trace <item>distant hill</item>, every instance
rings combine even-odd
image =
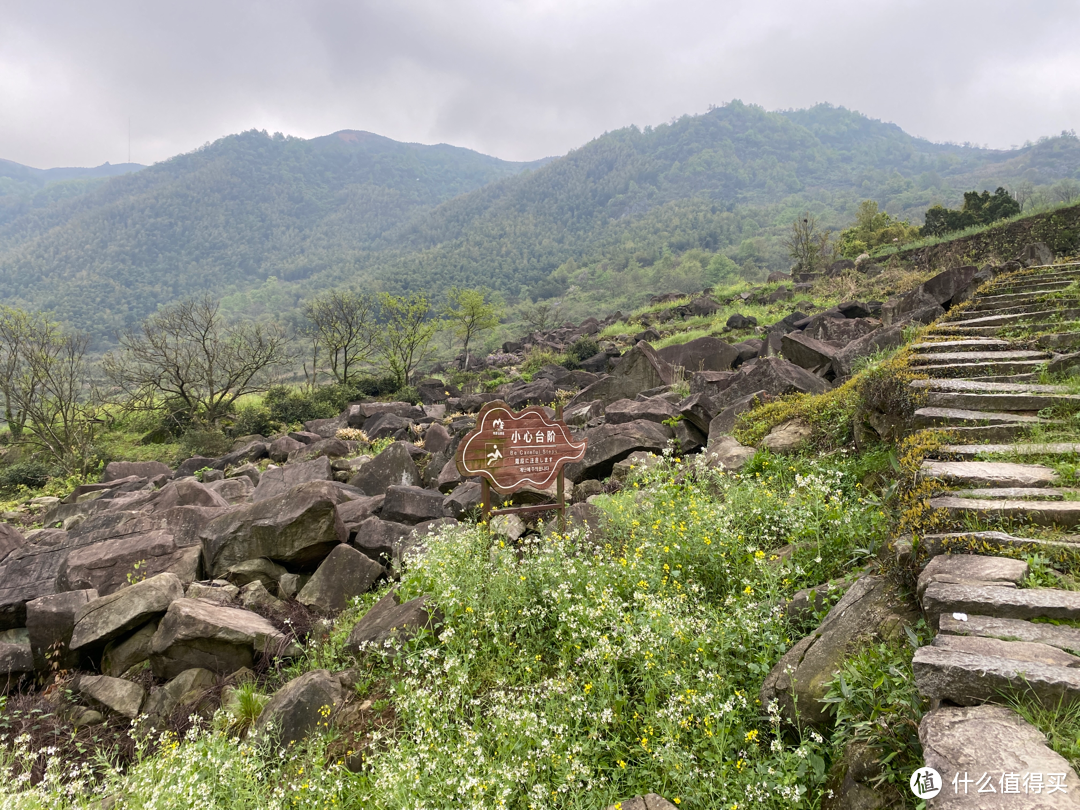
[[[1042,185],[1080,172],[1080,141],[1067,133],[1011,152],[928,142],[849,110],[822,105],[806,110],[774,112],[736,102],[644,131],[631,127],[605,134],[558,159],[515,164],[456,147],[403,144],[370,133],[346,131],[307,141],[253,131],[227,137],[192,153],[44,202],[40,193],[0,196],[0,299],[45,309],[101,336],[137,322],[163,302],[207,289],[222,297],[227,306],[261,318],[289,315],[303,297],[327,286],[350,285],[368,289],[440,291],[451,285],[490,285],[513,300],[593,289],[596,296],[625,296],[634,268],[657,267],[650,284],[664,286],[667,256],[696,250],[749,274],[788,267],[778,237],[803,210],[814,210],[826,226],[846,226],[861,199],[874,199],[889,212],[917,220],[931,203],[957,204],[963,191],[1028,180]]]

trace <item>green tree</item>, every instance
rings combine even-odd
[[[387,371],[393,376],[399,388],[411,385],[415,371],[430,355],[433,336],[440,326],[440,321],[432,316],[432,308],[426,294],[416,293],[405,296],[395,296],[381,292],[379,299],[382,323],[376,338],[377,350]]]
[[[463,341],[463,350],[465,357],[465,370],[468,370],[469,354],[469,345],[472,339],[481,332],[499,325],[504,313],[503,301],[494,293],[481,289],[465,289],[454,287],[447,294],[448,303],[442,310],[442,315],[451,328],[454,334]]]
[[[984,225],[1021,213],[1021,205],[1006,189],[999,187],[992,195],[985,189],[981,194],[976,191],[964,192],[964,202],[961,209],[949,209],[939,205],[932,206],[926,213],[924,225],[921,231],[924,236],[937,236],[975,226]]]
[[[178,302],[162,309],[120,337],[120,349],[104,357],[103,366],[107,377],[126,397],[126,405],[132,409],[160,410],[163,406],[171,408],[170,416],[179,424],[189,420],[216,426],[241,396],[266,390],[275,382],[275,373],[290,360],[284,332],[278,326],[239,321],[228,322],[220,315],[218,303],[208,296]]]
[[[872,200],[865,200],[860,204],[856,217],[855,224],[840,233],[837,244],[837,250],[843,256],[852,258],[884,245],[911,241],[918,237],[919,229],[905,220],[893,219],[887,212],[879,210],[878,203]]]
[[[328,352],[331,372],[338,383],[344,384],[349,382],[364,361],[368,360],[375,346],[377,303],[372,296],[348,291],[332,290],[306,302],[304,306],[304,313],[309,323],[306,332],[312,341],[316,366],[319,349]]]

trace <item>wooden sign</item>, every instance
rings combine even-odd
[[[456,459],[458,470],[465,477],[481,477],[501,493],[508,494],[527,486],[544,489],[550,486],[566,463],[582,460],[588,441],[573,442],[568,427],[559,419],[551,420],[543,408],[534,406],[515,413],[503,401],[486,404],[478,415],[476,428],[464,437],[459,447]]]

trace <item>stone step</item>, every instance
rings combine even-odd
[[[925,535],[920,540],[920,547],[926,553],[932,556],[945,553],[969,553],[976,551],[983,553],[1022,553],[1027,554],[1037,552],[1052,556],[1062,554],[1072,555],[1080,550],[1080,539],[1066,535],[1053,540],[1017,537],[1002,531],[976,531],[974,532],[956,532]]]
[[[920,722],[919,731],[925,766],[938,772],[941,782],[933,786],[941,791],[927,803],[931,810],[1075,810],[1080,792],[1080,780],[1065,758],[1050,748],[1043,733],[1025,721],[1013,710],[1007,707],[986,705],[969,707],[943,706],[926,713]],[[987,795],[991,788],[996,795]]]
[[[1073,350],[1080,349],[1080,332],[1073,331],[1046,335],[1037,338],[1035,342],[1041,348],[1052,350]]]
[[[1075,406],[1080,408],[1080,396],[1072,395],[1053,395],[1031,394],[956,392],[946,391],[932,391],[926,394],[927,406],[942,408],[956,408],[976,410],[1035,412],[1054,406]]]
[[[921,428],[948,425],[1020,425],[1029,426],[1039,424],[1045,424],[1045,420],[1035,416],[1002,412],[985,411],[937,407],[923,407],[915,411],[914,420],[916,428]]]
[[[975,299],[971,306],[974,308],[983,303],[992,304],[1004,303],[1008,304],[1017,301],[1031,300],[1058,293],[1061,290],[1057,287],[1049,287],[1044,290],[1036,289],[1032,289],[1014,293],[997,293],[979,294]]]
[[[981,336],[996,337],[1003,333],[1018,330],[1022,327],[1024,335],[1028,335],[1059,330],[1063,327],[1064,321],[1048,321],[1050,322],[1019,324],[1010,329],[998,326],[964,327],[954,327],[949,324],[939,324],[927,335],[931,337],[977,337]]]
[[[989,382],[980,380],[940,378],[942,379],[913,380],[909,385],[914,389],[921,389],[939,391],[1005,393],[1067,394],[1068,390],[1065,386],[1018,383]]]
[[[984,519],[991,518],[1017,520],[1040,526],[1072,527],[1080,524],[1080,501],[1044,502],[1029,502],[1018,500],[998,500],[959,498],[949,495],[944,495],[930,499],[930,508],[946,510],[952,518],[976,517]]]
[[[944,455],[966,458],[974,458],[979,454],[1037,455],[1060,456],[1080,453],[1080,443],[1058,442],[1050,443],[975,444],[953,444],[938,446],[937,452]]]
[[[925,342],[914,344],[910,347],[913,351],[928,353],[963,351],[976,351],[998,349],[1004,350],[1014,345],[1011,341],[999,339],[981,338],[983,339],[974,339],[950,340],[932,342]]]
[[[1080,620],[1080,592],[1048,588],[1012,588],[995,585],[972,585],[945,583],[932,583],[924,590],[921,601],[923,609],[931,626],[937,629],[939,616],[954,613],[985,615],[1005,618],[1026,619],[1042,618],[1064,620]]]
[[[993,362],[954,362],[930,365],[930,364],[913,366],[913,371],[931,376],[981,378],[991,376],[1013,377],[1013,375],[1029,373],[1034,375],[1046,367],[1047,359],[1039,360],[1024,360]]]
[[[946,614],[939,616],[939,633],[1041,643],[1075,653],[1080,651],[1080,628],[1011,618],[994,617],[975,614]]]
[[[1024,438],[1030,429],[1030,425],[1018,424],[999,424],[997,425],[979,425],[969,426],[941,425],[934,429],[947,431],[950,441],[967,444],[976,442],[989,443],[1015,442]]]
[[[1058,482],[1059,477],[1056,471],[1045,466],[1004,462],[959,462],[926,460],[921,465],[920,474],[923,478],[942,481],[948,484],[984,487],[1019,488],[1049,487]]]
[[[963,363],[985,362],[998,364],[1004,362],[1023,360],[1048,360],[1052,358],[1053,354],[1048,351],[1016,349],[1004,351],[935,352],[923,354],[915,354],[910,357],[910,362],[914,365],[929,363],[941,363],[953,361]]]
[[[983,488],[960,490],[949,490],[948,495],[954,497],[966,499],[981,499],[1057,501],[1065,500],[1066,494],[1075,495],[1078,491],[1074,489],[1065,490],[1051,487],[1003,487],[1001,488]]]
[[[1010,696],[1021,692],[1034,697],[1048,707],[1068,706],[1080,701],[1080,659],[1047,645],[1025,642],[1011,642],[985,638],[939,635],[931,645],[918,648],[913,658],[914,679],[920,694],[932,700],[945,700],[964,706],[1007,701]],[[1064,665],[1070,659],[1074,659],[1078,665]]]
[[[947,554],[934,556],[920,574],[917,584],[917,596],[920,600],[928,587],[936,583],[979,585],[994,585],[1014,588],[1022,582],[1029,572],[1029,565],[1024,561],[1003,557],[968,554]]]
[[[979,299],[961,312],[968,314],[972,313],[997,314],[1006,314],[1012,309],[1044,307],[1050,304],[1069,307],[1080,305],[1080,297],[1054,290],[1032,291],[1031,293],[1003,296],[997,298]]]
[[[956,328],[999,327],[1004,327],[1035,322],[1045,322],[1047,318],[1058,316],[1064,320],[1074,319],[1080,316],[1080,309],[1071,309],[1055,307],[1037,307],[1025,312],[1003,315],[992,315],[973,317],[968,317],[968,313],[962,311],[955,320],[951,319],[946,315],[943,319],[939,321],[939,325]]]

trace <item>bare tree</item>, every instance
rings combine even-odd
[[[310,324],[308,331],[316,358],[320,348],[328,352],[331,372],[338,383],[347,383],[356,373],[361,364],[369,358],[375,348],[377,304],[372,296],[348,291],[334,290],[319,296],[305,303],[304,312]]]
[[[1059,201],[1066,204],[1070,204],[1080,198],[1080,183],[1070,178],[1067,178],[1060,181],[1053,186],[1053,192]]]
[[[227,322],[220,316],[218,304],[208,296],[175,303],[150,316],[137,328],[120,336],[120,350],[105,356],[103,365],[107,378],[128,397],[129,407],[156,410],[173,402],[171,417],[178,420],[183,416],[215,426],[231,409],[236,400],[243,395],[266,390],[274,381],[274,373],[289,360],[284,333],[278,326],[265,326],[248,322]]]
[[[553,326],[557,323],[561,313],[562,306],[559,300],[539,301],[531,305],[521,306],[520,311],[522,319],[531,331],[545,331],[549,326]]]
[[[3,337],[5,348],[3,360],[5,377],[5,394],[9,425],[18,424],[19,429],[12,437],[46,454],[69,474],[86,474],[95,464],[93,445],[98,420],[98,401],[86,359],[89,336],[68,332],[38,315],[8,309],[4,314]]]
[[[794,221],[791,231],[783,243],[789,254],[802,272],[815,272],[821,269],[831,256],[832,249],[829,231],[821,229],[815,216],[811,213],[807,213]]]
[[[1019,205],[1021,213],[1032,203],[1035,193],[1035,187],[1031,180],[1023,180],[1018,183],[1013,191],[1013,196]]]

